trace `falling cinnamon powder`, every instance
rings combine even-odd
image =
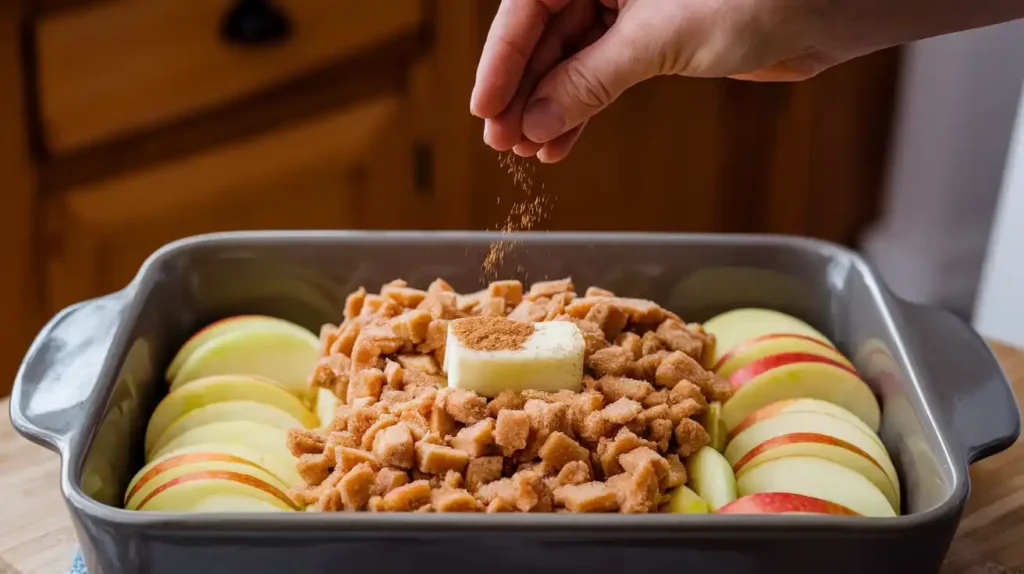
[[[552,202],[549,196],[543,193],[545,187],[541,183],[539,193],[535,194],[536,188],[533,176],[535,172],[534,166],[526,159],[511,152],[499,154],[499,165],[505,168],[515,183],[523,192],[526,198],[513,204],[505,221],[499,229],[504,234],[531,230],[548,216]],[[503,239],[492,244],[482,266],[486,275],[496,276],[507,253],[514,247],[515,241]]]

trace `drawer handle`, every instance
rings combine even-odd
[[[291,22],[286,13],[274,3],[269,0],[238,0],[224,16],[221,23],[221,37],[226,41],[232,44],[246,46],[257,46],[275,44],[287,39],[291,33]]]

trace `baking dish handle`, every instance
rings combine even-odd
[[[31,345],[20,367],[15,380],[10,401],[10,416],[13,426],[25,437],[49,449],[60,452],[69,439],[80,430],[84,414],[99,377],[99,373],[108,352],[124,306],[124,291],[115,293],[69,306],[58,313],[45,325]]]
[[[913,342],[920,359],[914,367],[927,374],[928,380],[933,381],[943,412],[962,448],[961,452],[969,464],[1001,452],[1013,444],[1020,434],[1021,420],[1017,402],[1011,385],[991,349],[978,333],[965,322],[948,311],[903,301],[902,306],[903,314],[908,323],[908,336]]]

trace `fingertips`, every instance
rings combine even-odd
[[[537,44],[533,55],[519,83],[516,93],[509,103],[497,114],[486,122],[484,141],[498,151],[507,151],[523,141],[523,112],[530,95],[547,72],[556,66],[560,60],[564,40],[563,31],[558,25],[552,25]]]
[[[524,140],[518,144],[513,148],[514,153],[522,157],[532,157],[536,155],[540,149],[542,149],[543,145],[528,140]]]
[[[565,159],[569,154],[576,143],[579,139],[587,123],[583,123],[548,143],[543,145],[537,153],[538,160],[545,164],[556,163]]]
[[[502,152],[512,150],[522,139],[522,134],[518,122],[512,122],[500,115],[496,118],[484,120],[484,130],[483,139],[486,144],[496,150]]]

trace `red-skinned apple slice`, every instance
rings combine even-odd
[[[136,510],[155,511],[176,511],[191,510],[203,499],[212,495],[229,494],[255,497],[286,510],[300,510],[297,506],[278,486],[249,474],[225,470],[207,470],[182,474],[162,484],[147,495],[138,503]]]
[[[754,338],[738,345],[721,357],[713,369],[716,374],[727,379],[737,370],[755,361],[774,355],[790,353],[806,353],[821,356],[839,363],[853,370],[853,366],[846,357],[833,346],[818,339],[804,335],[791,333],[775,333]]]
[[[714,355],[710,363],[716,366],[723,356],[742,343],[763,336],[778,333],[788,333],[802,335],[816,339],[833,346],[829,339],[807,323],[795,317],[774,310],[758,308],[739,308],[715,316],[702,324],[705,332],[715,335],[716,342]]]
[[[288,331],[313,335],[309,331],[298,325],[282,319],[261,315],[237,315],[220,320],[208,325],[191,336],[182,346],[173,359],[166,372],[165,377],[168,382],[173,380],[177,375],[179,371],[195,351],[207,343],[217,338],[228,334],[258,330],[277,330]]]
[[[786,363],[762,364],[763,369],[759,371],[752,370],[750,365],[733,374],[729,381],[734,385],[734,395],[723,405],[722,418],[730,432],[754,411],[781,400],[800,398],[812,398],[834,403],[846,409],[858,417],[875,433],[879,427],[881,415],[878,401],[870,387],[855,374],[840,365],[815,357],[820,360],[802,360]]]
[[[286,492],[289,487],[267,470],[248,460],[225,453],[187,453],[175,457],[137,474],[138,478],[129,492],[130,496],[126,499],[125,508],[131,510],[139,509],[145,502],[166,489],[168,484],[177,484],[181,476],[204,475],[219,472],[229,472],[233,475],[243,475],[282,492]]]
[[[859,418],[848,410],[833,403],[811,398],[796,398],[777,401],[755,411],[748,416],[728,433],[727,442],[731,440],[741,432],[756,423],[773,417],[784,412],[815,412],[832,416],[843,420],[852,424],[870,436],[881,448],[885,448],[881,440],[874,431]]]
[[[751,494],[740,498],[718,510],[717,514],[815,514],[857,516],[857,513],[839,504],[818,498],[798,494],[775,492],[766,492]]]
[[[815,433],[791,433],[767,439],[749,451],[732,466],[737,477],[760,464],[779,458],[789,456],[813,456],[831,460],[858,472],[867,478],[881,490],[895,510],[899,509],[899,496],[881,465],[866,452],[847,442],[827,435]]]
[[[896,513],[882,492],[864,476],[842,465],[823,458],[802,456],[791,456],[768,461],[745,472],[737,481],[737,490],[741,497],[759,493],[783,492],[820,498],[845,507],[863,516],[870,517],[894,517]]]
[[[296,460],[289,452],[287,457],[260,451],[245,445],[226,442],[212,442],[183,447],[166,453],[148,463],[136,473],[126,489],[125,501],[127,501],[150,480],[171,468],[208,461],[234,462],[249,465],[271,473],[285,486],[301,484],[302,480],[296,468]]]
[[[257,468],[262,468],[257,464],[244,458],[225,453],[215,452],[196,452],[176,456],[156,461],[141,469],[129,485],[124,498],[127,504],[140,490],[148,485],[152,479],[165,471],[176,467],[205,462],[223,462],[247,465]]]
[[[744,366],[734,371],[727,379],[734,388],[739,388],[754,378],[766,372],[779,367],[800,363],[818,363],[832,366],[848,372],[857,377],[856,369],[826,357],[812,353],[796,352],[793,353],[781,353],[763,357]]]
[[[843,420],[825,414],[812,412],[785,412],[755,424],[737,435],[729,444],[724,453],[737,476],[755,466],[782,456],[816,456],[829,459],[861,473],[883,492],[896,511],[900,508],[898,475],[885,449],[859,428]]]

